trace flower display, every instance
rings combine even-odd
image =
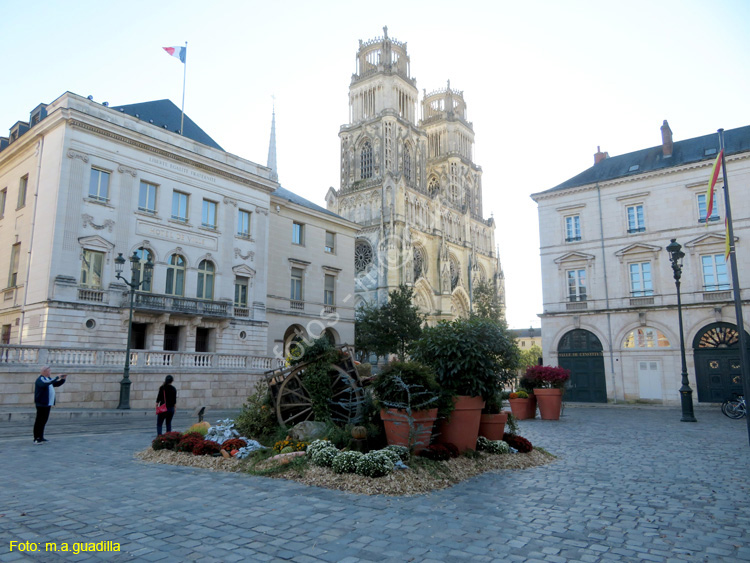
[[[364,455],[357,461],[356,470],[357,474],[368,477],[379,477],[384,476],[392,472],[394,468],[394,463],[388,455],[382,450],[372,451]]]
[[[486,437],[480,436],[477,442],[477,451],[485,451],[492,454],[505,454],[510,453],[510,446],[505,441],[499,440],[495,441],[487,439]]]
[[[503,436],[503,441],[507,443],[510,447],[516,450],[520,453],[527,453],[533,450],[533,447],[530,441],[520,436],[512,434],[505,433]]]
[[[525,381],[524,387],[529,385],[533,388],[563,388],[570,378],[571,371],[561,367],[545,366],[534,365],[528,367],[523,378]]]
[[[318,449],[317,448],[311,456],[311,461],[316,465],[324,467],[331,467],[334,458],[339,454],[339,450],[331,445],[330,446]]]
[[[179,432],[168,432],[158,436],[152,441],[152,449],[157,450],[161,450],[165,449],[170,450],[174,450],[176,445],[180,440],[183,435]]]
[[[299,442],[294,440],[287,437],[286,439],[276,442],[273,447],[274,452],[280,453],[287,448],[292,448],[282,453],[287,453],[295,451],[305,451],[308,444],[304,442]]]
[[[357,451],[344,451],[346,452],[341,452],[333,459],[331,467],[334,472],[339,473],[354,473],[356,470],[357,464],[359,460],[364,454]]]

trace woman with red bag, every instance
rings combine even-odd
[[[176,406],[177,391],[171,384],[174,379],[172,375],[167,375],[164,384],[159,388],[156,400],[157,426],[157,434],[161,436],[163,422],[166,421],[166,428],[167,432],[171,432],[171,422],[175,412]]]

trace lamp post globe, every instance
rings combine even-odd
[[[680,282],[682,271],[682,260],[685,255],[681,250],[681,246],[675,239],[671,239],[670,244],[665,248],[669,254],[676,286],[677,297],[681,360],[681,386],[679,391],[681,400],[682,414],[681,421],[686,422],[696,422],[693,411],[692,390],[689,385],[686,360],[682,311],[681,301]]]

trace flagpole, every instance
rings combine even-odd
[[[727,226],[727,236],[729,240],[729,253],[737,326],[739,334],[740,360],[741,378],[745,400],[750,400],[750,362],[748,356],[747,341],[745,333],[737,263],[729,193],[725,157],[722,153],[722,168],[723,174],[725,207]],[[724,129],[718,129],[720,150],[724,151]],[[750,413],[746,417],[749,443],[750,441]]]
[[[180,134],[184,136],[184,115],[185,93],[186,78],[187,54],[187,40],[185,43],[185,55],[184,68],[183,85],[182,106],[181,119]]]

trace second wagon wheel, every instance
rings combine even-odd
[[[290,373],[279,386],[276,399],[276,412],[279,423],[286,427],[291,427],[300,422],[314,419],[314,414],[311,396],[303,382],[305,366],[301,366]],[[351,375],[337,365],[331,365],[329,372],[331,380],[331,394],[328,400],[331,417],[335,422],[344,423],[350,423],[357,422],[361,416],[362,402],[364,394],[362,389]]]
[[[329,373],[332,379],[332,392],[329,401],[329,408],[331,413],[331,417],[335,422],[344,423],[355,423],[360,421],[364,392],[358,381],[338,365],[332,365]]]

